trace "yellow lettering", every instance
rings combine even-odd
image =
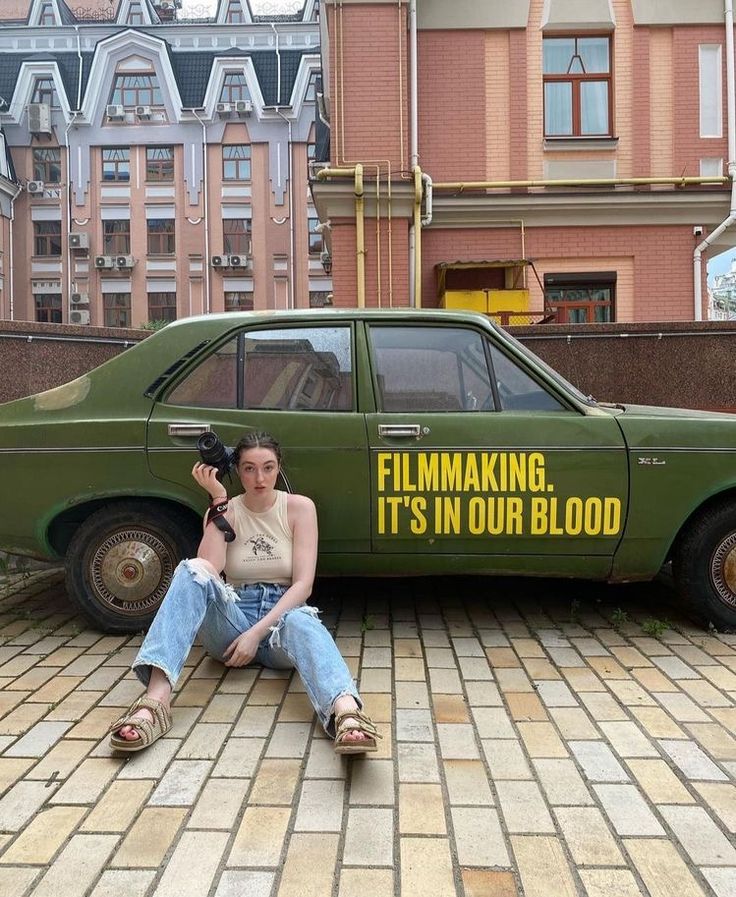
[[[607,497],[604,499],[603,522],[603,535],[616,535],[620,531],[621,521],[621,502],[619,498],[615,497]]]
[[[409,453],[402,453],[401,457],[402,461],[402,491],[407,492],[412,492],[416,491],[416,484],[413,483],[411,479],[411,473],[410,469],[411,457]]]
[[[410,508],[413,518],[410,523],[411,532],[417,535],[424,534],[427,529],[427,520],[424,511],[426,511],[427,505],[426,499],[421,496],[416,496],[411,499]]]
[[[495,467],[498,457],[497,453],[485,453],[482,457],[481,470],[481,475],[482,489],[485,493],[491,491],[498,492],[498,486],[495,474]]]
[[[581,498],[576,497],[572,497],[567,500],[565,508],[565,530],[568,535],[579,535],[582,529],[583,523],[583,503]]]
[[[390,526],[389,530],[390,534],[394,535],[398,534],[398,514],[399,506],[402,502],[402,497],[390,496],[385,499],[390,511]]]
[[[487,530],[490,535],[499,535],[504,531],[505,517],[505,503],[506,501],[504,497],[488,498],[488,511]]]
[[[506,503],[506,534],[515,535],[521,535],[523,531],[522,526],[522,517],[523,503],[521,498],[517,496],[512,496],[507,498]]]
[[[437,453],[420,453],[418,456],[418,491],[430,491],[434,492],[438,491],[438,458]]]
[[[546,487],[545,478],[545,459],[543,454],[538,452],[531,452],[528,458],[528,487],[530,492],[540,492],[545,491]]]
[[[390,460],[392,457],[391,453],[379,453],[377,462],[378,466],[378,491],[380,492],[385,491],[386,481],[390,473]]]
[[[509,491],[526,491],[526,453],[514,453],[510,455],[509,476]]]
[[[462,488],[462,456],[458,453],[442,453],[441,458],[441,488],[443,492],[452,491],[460,491]]]
[[[468,507],[468,527],[470,534],[475,535],[481,534],[484,530],[485,518],[485,503],[483,498],[476,496],[469,500]]]
[[[548,526],[547,515],[547,499],[540,497],[535,497],[531,499],[530,530],[531,535],[541,535],[546,534]]]
[[[558,502],[557,498],[551,498],[549,501],[549,534],[555,536],[564,534],[563,528],[559,526],[557,520]]]
[[[584,515],[584,530],[587,535],[596,535],[600,534],[602,527],[602,502],[600,498],[595,497],[591,497],[585,500]]]
[[[466,492],[480,490],[480,481],[476,454],[468,454],[466,457],[466,462],[463,489]]]
[[[385,533],[385,499],[379,496],[378,501],[377,533],[380,535]]]

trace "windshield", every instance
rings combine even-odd
[[[503,329],[503,338],[511,342],[518,351],[528,360],[532,362],[543,370],[552,380],[586,404],[593,405],[597,404],[594,398],[590,395],[586,395],[562,376],[542,359],[507,331]]]

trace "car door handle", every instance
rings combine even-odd
[[[185,423],[170,423],[168,426],[168,435],[172,437],[186,437],[195,438],[211,431],[211,424]]]
[[[378,435],[382,437],[405,438],[419,438],[423,432],[420,424],[378,424]]]

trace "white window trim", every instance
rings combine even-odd
[[[722,73],[722,44],[699,44],[699,137],[706,139],[723,137],[723,123],[722,98],[723,94]],[[704,109],[707,96],[706,91],[712,91],[716,96],[717,126],[714,133],[709,133],[704,124]],[[706,51],[712,51],[716,50],[716,74],[715,85],[712,80],[704,71]]]

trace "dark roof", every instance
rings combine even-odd
[[[15,53],[0,53],[0,95],[9,102],[15,88],[22,62],[53,61],[57,63],[67,97],[72,108],[76,107],[79,60],[76,53],[61,53],[52,52],[35,54]],[[82,96],[85,90],[93,57],[92,52],[82,52],[82,59],[83,64],[82,73]]]
[[[63,0],[57,0],[62,25],[73,25],[77,23],[77,19],[71,10]]]

